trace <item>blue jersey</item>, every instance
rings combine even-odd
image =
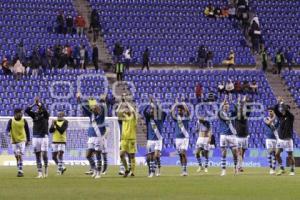
[[[220,134],[223,135],[231,135],[235,134],[233,132],[233,123],[232,125],[233,119],[229,119],[234,116],[234,112],[230,111],[226,112],[224,111],[220,111],[218,115],[219,117],[219,124]]]
[[[182,117],[182,120],[175,119],[173,120],[177,123],[175,123],[175,130],[176,138],[188,138],[186,134],[188,134],[189,122],[189,118],[187,117]],[[186,132],[185,134],[183,131],[184,129]]]
[[[267,139],[276,139],[275,134],[274,135],[275,130],[279,127],[279,121],[276,117],[272,125],[268,125],[265,121],[265,120],[269,120],[270,118],[268,117],[264,119],[264,132],[265,134]]]
[[[158,135],[158,133],[161,137],[162,133],[163,124],[164,122],[166,117],[166,113],[162,111],[159,119],[154,119],[153,115],[150,114],[149,110],[150,106],[147,106],[144,111],[144,115],[146,123],[147,131],[147,140],[159,140]],[[156,134],[155,130],[156,128],[157,133]],[[153,123],[154,121],[154,125]],[[153,127],[157,127],[155,128]]]
[[[101,135],[104,135],[106,131],[105,122],[105,114],[102,110],[101,114],[94,114],[86,105],[82,105],[83,110],[85,114],[86,115],[88,116],[90,120],[89,124],[88,133],[88,137],[96,137],[98,136],[97,133],[99,131]]]

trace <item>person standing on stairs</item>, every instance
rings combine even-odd
[[[98,66],[98,60],[99,62],[98,58],[99,54],[97,45],[95,43],[93,44],[92,59],[93,63],[95,67],[95,69],[97,72],[99,67]]]
[[[262,63],[262,68],[263,72],[267,72],[266,71],[268,67],[268,63],[267,65],[268,61],[268,58],[267,51],[264,47],[261,53]]]
[[[279,74],[281,74],[281,70],[283,65],[284,60],[284,56],[281,50],[280,50],[276,53],[275,57],[275,61],[277,68],[277,74],[281,75]]]
[[[93,9],[91,13],[90,22],[90,30],[92,30],[93,34],[93,40],[95,43],[98,39],[98,37],[100,29],[100,18],[98,13],[96,9]]]

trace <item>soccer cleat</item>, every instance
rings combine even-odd
[[[104,171],[100,174],[105,175],[108,173],[105,171]]]
[[[241,167],[239,167],[238,170],[240,172],[244,172],[244,169]]]
[[[44,178],[47,178],[48,176],[48,168],[46,168],[45,167]]]
[[[183,172],[182,171],[181,176],[188,176],[188,173],[187,172]]]
[[[96,176],[95,174],[94,178],[97,179],[101,178],[100,172],[96,172]]]
[[[17,176],[18,177],[24,177],[24,175],[23,171],[18,171]]]
[[[95,169],[91,177],[94,178],[96,177],[97,173],[97,171]]]
[[[278,176],[279,176],[285,173],[285,171],[281,169],[275,174]]]
[[[119,171],[118,175],[122,176],[126,173],[124,171]]]
[[[270,169],[269,173],[270,175],[274,175],[276,173],[275,170],[271,169]]]
[[[204,171],[206,173],[208,173],[208,168],[205,168]]]
[[[38,179],[44,178],[42,172],[39,172],[37,177],[35,178],[40,178]]]
[[[67,168],[65,167],[64,166],[61,172],[61,176],[62,175],[66,172]]]
[[[160,173],[160,169],[158,168],[157,167],[155,175],[157,176],[157,177],[161,175]]]
[[[290,171],[289,176],[295,176],[295,172],[291,172]]]
[[[87,175],[91,175],[95,172],[91,169],[88,171],[84,173]]]
[[[129,176],[134,177],[135,176],[133,172],[131,170],[128,175]]]
[[[151,172],[148,177],[149,178],[151,178],[155,175],[153,174],[155,173]]]
[[[204,170],[205,169],[201,166],[199,166],[199,168],[197,170],[198,173]]]
[[[125,178],[129,175],[130,171],[125,171],[124,175],[122,176]]]
[[[226,170],[224,169],[222,169],[220,177],[221,176],[225,176],[226,174]]]

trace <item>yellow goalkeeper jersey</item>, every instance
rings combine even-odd
[[[126,116],[122,122],[122,140],[136,140],[136,135],[137,123],[137,119],[134,114],[130,116]]]

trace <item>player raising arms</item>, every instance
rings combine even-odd
[[[266,146],[268,153],[268,160],[270,169],[269,174],[271,175],[275,174],[276,164],[275,151],[276,153],[276,145],[277,139],[276,141],[276,136],[278,137],[277,129],[279,125],[278,119],[275,114],[274,109],[275,108],[268,108],[268,116],[264,118],[264,131],[266,138]]]
[[[199,166],[199,167],[197,170],[197,172],[201,172],[203,169],[206,174],[208,172],[209,150],[210,143],[212,134],[211,129],[211,123],[203,117],[201,117],[197,122],[197,131],[199,134],[196,144],[196,156]],[[201,156],[202,154],[205,158],[205,163],[204,168],[202,165]]]
[[[134,174],[135,170],[135,166],[136,140],[137,118],[137,113],[132,105],[128,102],[126,102],[126,99],[122,99],[122,102],[118,108],[117,112],[118,116],[122,121],[121,145],[120,158],[122,162],[125,169],[125,172],[124,177],[131,176],[135,176]],[[131,162],[130,163],[131,168],[129,170],[128,165],[126,159],[126,154],[129,158],[127,159]]]
[[[22,156],[24,155],[25,150],[25,146],[29,145],[30,139],[30,134],[28,125],[27,121],[23,118],[22,109],[15,109],[14,112],[14,117],[8,121],[6,131],[10,136],[13,149],[17,164],[18,171],[17,176],[18,177],[22,177],[24,176],[23,169],[23,160]]]
[[[282,175],[284,172],[284,168],[282,164],[282,160],[281,155],[284,149],[287,152],[288,156],[287,158],[291,168],[289,175],[294,176],[295,174],[295,160],[293,154],[293,131],[294,115],[289,111],[290,107],[289,106],[284,104],[283,99],[280,99],[280,103],[276,105],[274,111],[279,120],[278,137],[276,147],[276,159],[279,165],[280,165],[280,169],[277,173],[276,175]]]
[[[176,140],[175,141],[177,151],[179,155],[182,168],[182,172],[181,176],[186,176],[188,175],[187,170],[187,151],[189,144],[189,134],[187,130],[188,130],[190,118],[190,112],[185,102],[178,103],[178,101],[176,98],[176,103],[172,106],[171,111],[172,117],[176,124],[175,127]],[[175,109],[177,108],[178,115],[176,116]]]
[[[97,106],[99,105],[93,105],[89,106],[87,102],[82,104],[81,100],[81,96],[79,92],[77,95],[77,101],[81,104],[84,114],[85,115],[89,117],[90,121],[89,120],[88,137],[88,143],[87,141],[88,148],[86,152],[86,157],[89,162],[90,166],[90,169],[93,171],[92,178],[98,179],[101,178],[102,161],[101,152],[102,154],[101,147],[102,137],[106,134],[105,119],[105,109],[102,107]],[[94,156],[95,154],[97,163],[95,165]]]
[[[66,146],[67,134],[66,132],[68,127],[68,122],[65,118],[64,120],[64,112],[59,112],[58,115],[57,119],[52,121],[52,124],[49,130],[49,132],[53,134],[52,137],[52,158],[57,166],[58,167],[57,170],[58,174],[61,175],[66,171],[66,169],[63,162],[63,155],[65,151]]]
[[[237,172],[237,146],[236,135],[237,133],[233,125],[233,120],[232,118],[234,114],[234,111],[231,111],[230,108],[229,104],[225,99],[222,105],[221,104],[221,109],[219,112],[219,118],[220,138],[220,145],[222,153],[221,168],[222,166],[221,176],[225,176],[226,174],[226,159],[227,149],[225,148],[229,147],[231,149],[233,156],[234,163],[235,175]]]
[[[235,126],[237,133],[237,144],[238,164],[238,169],[239,173],[244,171],[243,166],[243,162],[245,153],[248,148],[249,143],[248,140],[249,136],[248,125],[248,117],[250,116],[251,110],[251,106],[247,104],[247,98],[245,95],[242,100],[239,95],[238,100],[238,102],[236,106],[236,113]]]
[[[150,105],[147,105],[145,109],[144,110],[143,114],[145,118],[147,129],[147,152],[148,150],[147,158],[147,162],[149,170],[149,178],[153,177],[155,172],[156,164],[157,164],[156,176],[160,176],[160,153],[162,149],[162,128],[166,117],[166,113],[162,110],[161,106],[154,102],[152,96],[150,99]]]
[[[40,102],[39,97],[35,97],[34,104],[26,108],[25,113],[31,117],[33,121],[33,136],[32,143],[36,157],[36,161],[38,170],[38,174],[37,178],[46,178],[48,175],[48,148],[49,144],[48,133],[48,126],[49,114],[44,105]],[[44,174],[43,174],[41,157],[43,158],[44,164]],[[37,109],[33,110],[34,107],[37,107]]]

